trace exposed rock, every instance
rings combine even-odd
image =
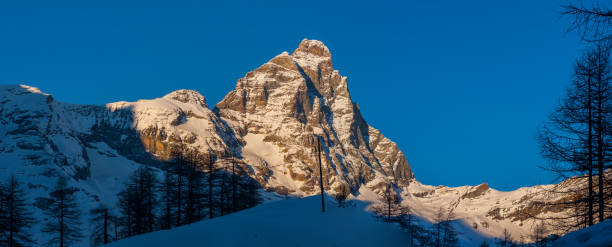
[[[290,167],[288,171],[291,179],[305,183],[299,188],[290,188],[305,191],[315,191],[308,186],[317,186],[318,166],[314,150],[315,138],[320,138],[322,145],[325,185],[331,187],[347,185],[354,191],[377,177],[393,183],[408,184],[412,178],[410,167],[403,154],[396,145],[366,123],[361,114],[357,105],[351,100],[346,77],[341,77],[338,71],[333,69],[330,50],[320,41],[304,39],[292,54],[284,52],[237,81],[236,87],[213,110],[232,127],[241,138],[249,134],[263,135],[265,141],[278,147],[285,154],[282,164],[266,163],[270,165]]]
[[[462,199],[471,199],[476,198],[486,193],[489,189],[489,188],[488,184],[484,183],[476,187],[471,191],[467,193],[462,196]]]

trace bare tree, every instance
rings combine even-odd
[[[176,204],[173,199],[175,194],[176,183],[175,182],[172,173],[166,172],[160,188],[160,192],[162,193],[161,199],[162,198],[164,205],[164,209],[160,220],[163,224],[162,229],[171,229],[173,224],[173,212],[176,207]],[[179,224],[181,220],[177,220]]]
[[[80,211],[74,196],[76,189],[68,187],[68,180],[64,177],[59,177],[54,189],[50,194],[52,203],[45,212],[45,213],[53,219],[49,220],[43,229],[43,232],[57,234],[49,240],[48,244],[52,245],[56,244],[60,247],[68,246],[77,241],[83,238],[80,227]]]
[[[507,228],[504,228],[503,235],[503,237],[499,239],[499,241],[498,242],[500,247],[508,247],[512,245],[511,235]]]
[[[350,189],[349,191],[348,186],[343,186],[345,185],[341,186],[339,191],[334,195],[334,197],[336,200],[338,207],[343,208],[348,206],[347,200],[350,194]]]
[[[534,227],[533,232],[531,237],[533,242],[534,242],[536,247],[544,247],[547,245],[547,241],[546,237],[548,234],[548,230],[546,226],[543,222],[541,222],[534,225]]]
[[[109,243],[114,240],[111,236],[113,231],[112,227],[116,217],[106,205],[100,205],[90,211],[91,216],[92,214],[91,223],[93,227],[90,239],[93,245],[96,246]]]
[[[320,191],[322,207],[322,212],[325,212],[325,203],[324,196],[325,194],[323,180],[323,176],[321,158],[321,147],[320,138],[317,136],[315,136],[316,140],[316,147],[317,157],[319,172],[319,179]]]
[[[35,244],[29,230],[34,223],[34,219],[31,217],[31,213],[26,203],[26,193],[21,187],[20,183],[15,176],[10,176],[6,185],[7,186],[0,185],[0,246],[14,247],[19,246],[27,246]]]
[[[610,39],[612,35],[612,10],[607,6],[602,6],[600,2],[595,1],[587,5],[582,0],[577,2],[572,2],[562,6],[562,15],[571,18],[571,23],[567,30],[568,32],[577,31],[585,41],[600,41]]]
[[[183,202],[184,176],[185,178],[187,168],[186,167],[186,161],[184,157],[184,151],[185,149],[183,144],[180,144],[177,151],[174,152],[173,156],[175,157],[174,164],[169,171],[171,176],[166,176],[167,179],[173,175],[177,181],[173,182],[166,180],[166,187],[167,186],[172,186],[171,192],[173,201],[175,202],[176,221],[176,225],[178,226],[182,225],[183,213],[184,209],[182,208]],[[166,221],[172,216],[166,212],[167,216]],[[170,209],[168,205],[166,205],[166,210]],[[170,224],[167,225],[170,227]],[[167,200],[170,198],[166,198]]]
[[[610,141],[610,112],[611,107],[610,92],[610,66],[608,60],[610,56],[609,46],[598,44],[587,50],[582,58],[578,59],[574,67],[574,73],[571,86],[567,90],[567,95],[561,101],[557,110],[550,115],[548,123],[538,131],[537,139],[540,144],[542,155],[551,162],[546,168],[558,174],[559,178],[567,178],[573,175],[587,173],[586,194],[579,191],[566,191],[564,192],[585,197],[573,197],[579,202],[584,200],[587,205],[586,209],[587,225],[593,225],[595,204],[594,177],[598,174],[599,198],[599,222],[603,216],[605,177],[604,170],[610,160]],[[562,201],[567,207],[571,204],[566,201]]]
[[[443,231],[444,232],[442,244],[443,247],[455,247],[459,246],[459,244],[456,230],[454,228],[452,225],[452,221],[455,217],[454,211],[451,208],[446,215],[446,219],[442,222],[441,222]]]
[[[215,157],[212,150],[209,150],[208,155],[208,159],[206,163],[205,164],[207,170],[208,192],[207,199],[208,197],[208,202],[207,206],[208,206],[209,219],[215,218],[214,217],[214,184],[215,174],[217,170],[215,166]]]
[[[608,167],[612,159],[612,84],[612,65],[610,62],[611,46],[602,42],[598,42],[591,50],[590,61],[594,69],[593,97],[594,137],[596,154],[598,181],[597,180],[598,190],[598,219],[601,223],[604,219],[605,199],[605,176],[604,172],[606,167]]]
[[[129,236],[141,234],[154,231],[154,221],[156,217],[155,213],[157,206],[158,190],[158,180],[152,169],[147,167],[141,167],[134,172],[126,183],[124,188],[118,195],[119,199],[118,206],[120,211],[123,224],[123,231],[125,236]]]

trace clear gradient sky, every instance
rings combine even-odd
[[[524,186],[553,182],[553,176],[537,167],[544,162],[533,138],[538,127],[554,107],[569,81],[573,62],[582,49],[575,34],[565,34],[566,21],[558,13],[562,1],[515,0],[511,1],[345,1],[277,1],[262,3],[251,1],[200,3],[205,1],[105,1],[0,1],[0,84],[26,84],[38,87],[64,103],[101,104],[116,101],[159,97],[175,89],[187,88],[201,91],[211,107],[222,99],[235,85],[236,80],[283,51],[293,51],[303,38],[322,40],[330,49],[334,65],[347,78],[353,100],[359,104],[366,121],[397,143],[406,155],[418,180],[427,184],[456,186],[486,182],[499,190],[509,190]]]

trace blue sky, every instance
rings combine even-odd
[[[537,167],[544,164],[533,136],[557,102],[570,78],[573,61],[582,49],[575,35],[565,33],[566,22],[558,12],[563,1],[431,1],[297,1],[256,3],[249,1],[202,3],[198,1],[176,1],[171,5],[158,1],[102,1],[93,4],[88,1],[3,1],[0,5],[0,84],[26,84],[35,86],[64,102],[91,104],[159,97],[175,89],[186,88],[201,91],[211,106],[221,100],[235,85],[236,80],[283,51],[293,51],[303,38],[321,40],[331,49],[335,68],[347,77],[353,100],[359,104],[366,120],[400,146],[410,162],[418,180],[426,184],[454,186],[487,182],[494,188],[505,190],[553,181],[553,176]]]

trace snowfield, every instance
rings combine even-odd
[[[601,223],[596,224],[588,228],[583,229],[573,232],[569,233],[552,243],[551,247],[572,247],[576,246],[585,247],[599,247],[612,246],[612,220],[608,220]]]
[[[409,246],[409,234],[402,230],[398,224],[388,224],[375,219],[374,214],[367,209],[370,203],[358,200],[352,200],[353,205],[342,208],[338,207],[334,199],[325,198],[326,212],[321,213],[321,199],[319,195],[302,198],[294,198],[270,202],[237,213],[176,228],[137,236],[117,241],[106,246],[118,247],[149,246],[147,247],[164,246],[193,246],[193,243],[202,243],[207,246],[249,246],[253,247],[288,246],[354,247],[365,246]],[[460,220],[456,220],[451,223],[458,234],[460,246],[480,246],[482,242],[494,243],[494,239],[481,234]],[[422,218],[415,219],[423,227],[428,229],[432,224]]]
[[[312,196],[305,198],[284,200],[265,204],[233,214],[169,230],[150,233],[118,241],[107,245],[112,247],[157,246],[193,247],[195,243],[200,243],[205,246],[249,246],[253,247],[284,246],[310,246],[333,247],[348,246],[352,247],[365,246],[406,246],[408,235],[402,231],[397,225],[378,222],[366,208],[367,204],[363,202],[357,202],[354,207],[338,208],[332,199],[326,200],[326,213],[321,212],[321,196]]]

